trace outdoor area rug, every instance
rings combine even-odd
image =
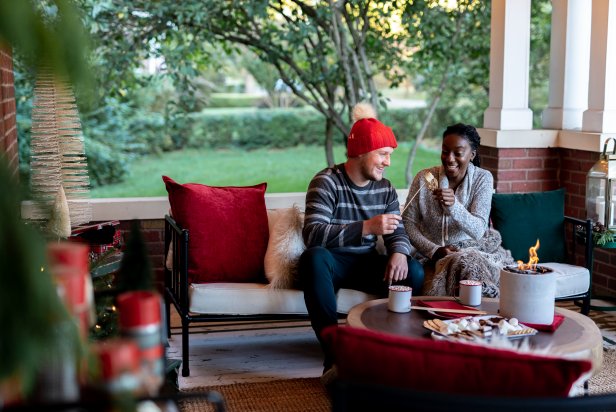
[[[604,349],[603,358],[603,363],[600,371],[589,380],[589,384],[588,386],[590,394],[599,394],[616,393],[616,349]]]
[[[224,398],[227,412],[331,412],[331,404],[325,388],[321,383],[320,378],[300,378],[265,382],[247,383],[218,386],[213,386],[205,388],[196,388],[187,392],[213,390],[221,393]],[[202,400],[192,399],[179,401],[179,410],[183,412],[206,412],[215,411],[214,407]]]

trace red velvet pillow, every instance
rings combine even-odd
[[[166,176],[162,176],[168,192],[173,217],[181,227],[189,230],[189,245],[188,274],[192,283],[216,282],[245,282],[264,281],[264,259],[269,236],[267,215],[264,196],[267,184],[263,183],[258,185],[245,187],[215,187],[195,183],[179,184]]]
[[[332,326],[323,331],[323,336],[332,348],[340,379],[364,383],[406,388],[423,391],[454,393],[470,395],[528,397],[568,396],[572,386],[583,374],[591,370],[591,362],[584,360],[570,360],[522,353],[448,341],[437,341],[429,339],[414,339],[357,328]]]

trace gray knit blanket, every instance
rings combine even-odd
[[[455,245],[460,250],[443,258],[436,262],[433,283],[424,294],[435,296],[451,296],[456,295],[459,281],[466,279],[482,282],[482,295],[488,297],[499,297],[500,271],[502,267],[515,263],[510,252],[501,246],[502,241],[500,233],[490,227],[479,241],[471,240],[462,241]]]

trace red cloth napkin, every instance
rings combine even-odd
[[[412,302],[418,306],[433,308],[457,309],[470,310],[479,310],[472,307],[467,306],[463,305],[458,302],[454,300],[438,301],[426,301],[420,300]],[[471,314],[462,314],[443,312],[434,312],[439,316],[450,318],[455,318],[471,316]]]
[[[536,329],[540,331],[553,332],[561,325],[564,320],[565,317],[562,315],[556,314],[555,313],[553,322],[550,324],[534,324],[525,322],[521,322],[525,325],[532,328]]]

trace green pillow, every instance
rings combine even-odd
[[[535,245],[536,240],[540,239],[540,247],[537,251],[539,262],[561,262],[565,261],[564,222],[564,196],[565,192],[564,188],[553,191],[505,194],[493,194],[491,216],[493,227],[499,231],[502,237],[502,244],[505,249],[509,249],[516,260],[528,261],[529,257],[528,249]]]

